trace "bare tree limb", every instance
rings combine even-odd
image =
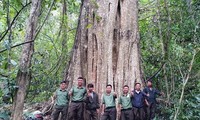
[[[34,42],[34,40],[30,40],[32,41],[28,41],[15,45],[10,48],[10,49],[23,45],[29,43]],[[4,50],[0,50],[0,53],[7,51],[9,49],[2,49]]]
[[[165,64],[164,62],[159,69],[150,77],[149,77],[146,81],[150,80],[158,74],[162,69]]]
[[[180,65],[178,65],[179,71],[183,80],[184,77],[183,72],[181,70]]]
[[[9,48],[11,49],[28,43],[34,42],[34,40],[31,41],[27,41],[27,42],[20,43]],[[9,49],[2,49],[4,50],[0,50],[0,53],[7,51]],[[76,29],[77,28],[73,28],[69,30],[66,32],[70,32]]]
[[[190,74],[192,69],[196,54],[196,51],[194,51],[192,58],[192,59],[189,66],[187,75],[183,78],[183,83],[182,87],[181,96],[180,95],[178,106],[175,112],[174,119],[172,120],[176,120],[180,110],[183,98],[186,85],[190,77]]]
[[[30,2],[28,3],[24,6],[17,12],[10,25],[11,26],[8,26],[7,30],[6,30],[0,34],[0,42],[4,39],[8,32],[11,28],[19,15],[23,10],[24,9],[29,5],[32,3]]]
[[[35,35],[34,40],[35,40],[43,27],[45,23],[48,18],[52,8],[54,4],[55,0],[53,0],[47,14],[42,24],[38,29]]]
[[[10,77],[7,75],[3,75],[5,74],[0,73],[0,76],[5,77]]]

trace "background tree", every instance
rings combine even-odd
[[[20,120],[22,119],[24,103],[25,98],[26,94],[27,88],[31,79],[31,71],[30,69],[31,65],[32,57],[34,50],[34,42],[36,30],[38,18],[40,13],[41,0],[33,0],[31,6],[30,15],[28,20],[27,27],[26,31],[25,42],[29,41],[33,41],[30,43],[28,43],[23,46],[22,53],[21,57],[20,62],[19,68],[17,76],[17,82],[18,88],[15,95],[14,102],[13,106],[14,106],[13,120]]]
[[[198,119],[199,114],[197,112],[199,111],[193,106],[197,105],[198,107],[199,97],[198,89],[200,82],[198,81],[199,77],[196,75],[199,73],[196,67],[199,66],[199,37],[200,39],[199,32],[200,32],[199,27],[199,1],[194,0],[176,1],[171,1],[161,0],[151,1],[141,0],[139,10],[139,20],[141,41],[142,65],[146,79],[150,76],[161,67],[164,62],[165,64],[162,70],[152,79],[156,87],[166,92],[166,98],[161,99],[165,104],[160,104],[160,108],[158,119]],[[194,89],[189,89],[192,87]]]

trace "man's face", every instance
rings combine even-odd
[[[107,86],[106,89],[106,93],[111,93],[112,87],[111,86]]]
[[[94,89],[94,87],[89,87],[88,89],[91,93]]]
[[[123,89],[123,93],[126,94],[128,93],[129,89],[129,87],[124,87]]]
[[[141,85],[140,84],[136,84],[135,89],[139,91],[140,91]]]
[[[61,82],[60,87],[62,90],[66,89],[67,86],[66,83],[62,83]]]
[[[152,87],[152,82],[148,81],[147,84],[148,87]]]
[[[82,86],[83,84],[83,79],[78,79],[78,86]]]

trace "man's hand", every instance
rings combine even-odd
[[[55,93],[52,97],[51,95],[51,104],[54,104],[55,102],[56,96]]]
[[[105,108],[104,104],[102,104],[101,111],[101,115],[105,114],[104,113]]]
[[[146,102],[147,106],[150,106],[149,102]]]
[[[120,107],[117,111],[118,115],[117,113],[119,119],[121,115],[121,111]]]
[[[87,95],[89,97],[93,96],[92,95],[88,90]]]
[[[102,110],[101,115],[103,115],[104,114],[104,110]]]
[[[115,92],[113,92],[114,96],[117,97],[117,93]]]
[[[99,109],[98,109],[96,111],[99,115]]]
[[[147,106],[150,106],[149,102],[145,99],[145,102]]]
[[[69,91],[69,95],[72,96],[72,91]]]
[[[52,96],[51,98],[51,104],[55,104],[53,103],[55,102]]]
[[[132,95],[130,96],[134,96],[134,92],[132,90],[130,94]]]

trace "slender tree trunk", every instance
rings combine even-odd
[[[83,0],[80,13],[77,31],[73,51],[69,65],[66,71],[65,78],[70,81],[69,87],[71,87],[75,81],[79,76],[83,76],[86,80],[87,83],[92,83],[95,85],[95,89],[100,95],[104,92],[106,84],[111,84],[117,93],[121,93],[121,89],[124,84],[126,84],[133,88],[135,82],[139,82],[142,83],[141,78],[140,64],[139,44],[138,21],[138,0]]]
[[[168,102],[170,97],[169,88],[169,83],[167,73],[167,66],[166,66],[168,63],[168,56],[169,52],[168,50],[170,38],[169,27],[167,28],[167,32],[165,33],[161,31],[163,30],[162,26],[160,18],[161,18],[160,13],[160,0],[157,0],[157,5],[158,9],[157,7],[158,20],[159,18],[158,22],[159,32],[159,36],[161,41],[162,49],[163,62],[166,63],[163,66],[163,74],[165,83],[166,91],[167,100]],[[166,4],[167,4],[165,0],[165,6],[164,6],[168,16],[168,26],[170,26],[170,22],[169,15]]]
[[[26,95],[26,91],[29,84],[29,82],[31,78],[31,63],[32,55],[34,51],[34,42],[30,42],[32,43],[24,44],[22,51],[21,59],[20,60],[20,64],[17,76],[17,84],[19,87],[16,93],[13,106],[14,107],[13,120],[22,120],[23,109],[25,97]],[[32,2],[30,14],[27,25],[25,38],[25,42],[34,40],[36,29],[39,13],[40,12],[41,0],[32,0]]]
[[[8,81],[8,87],[10,84],[10,80],[11,66],[11,54],[12,50],[11,52],[12,38],[12,29],[11,27],[8,31],[8,43],[9,49],[7,49],[8,51],[7,61],[8,63],[8,72],[9,70],[8,74],[9,72],[8,78],[9,76]],[[7,25],[9,29],[10,23],[10,0],[7,0]],[[11,100],[13,101],[13,96],[11,93],[11,97],[12,99]],[[10,89],[9,86],[8,88]],[[7,102],[9,102],[8,100]]]
[[[194,62],[195,58],[197,52],[195,51],[194,51],[192,59],[189,66],[187,74],[184,76],[182,74],[182,82],[183,80],[181,94],[179,99],[178,106],[176,108],[176,109],[173,120],[177,120],[179,113],[181,109],[182,103],[184,96],[185,89],[187,84],[190,77],[190,76]],[[181,75],[182,73],[182,71],[180,70]]]
[[[167,24],[168,24],[167,29],[165,36],[165,40],[163,41],[163,45],[164,49],[163,47],[164,59],[167,63],[168,61],[169,53],[170,53],[169,49],[171,36],[170,31],[171,23],[171,19],[168,7],[169,7],[167,1],[168,0],[164,0],[164,8],[167,14],[167,21],[168,19]],[[170,91],[169,84],[169,80],[168,80],[169,78],[167,76],[167,70],[166,63],[163,67],[164,71],[164,77],[167,90],[167,101],[169,101],[170,97],[170,93],[169,89]]]

